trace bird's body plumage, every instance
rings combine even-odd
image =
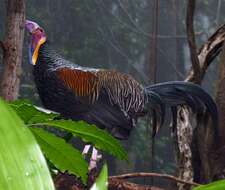
[[[163,124],[165,114],[166,106],[171,108],[174,125],[176,122],[176,116],[177,106],[188,105],[193,111],[198,113],[209,112],[215,125],[217,126],[217,108],[215,103],[208,93],[205,92],[200,86],[190,83],[177,81],[158,84],[144,87],[135,80],[132,76],[113,70],[109,70],[89,68],[80,66],[65,59],[51,49],[44,31],[37,23],[26,20],[26,27],[32,36],[29,58],[30,62],[34,65],[34,69],[33,73],[38,92],[44,106],[49,109],[60,113],[63,117],[74,120],[83,120],[91,124],[95,124],[98,128],[106,129],[114,136],[121,139],[127,139],[132,128],[136,125],[138,118],[150,113],[153,120],[153,124],[154,130]]]
[[[146,100],[143,87],[135,80],[131,76],[114,71],[87,68],[85,67],[81,67],[66,60],[50,49],[49,48],[47,43],[40,48],[40,50],[37,64],[34,67],[34,78],[41,99],[46,108],[53,110],[60,113],[65,117],[75,120],[84,120],[101,128],[105,128],[111,132],[115,136],[119,138],[127,138],[131,129],[135,124],[137,119],[140,115],[144,115],[144,106]]]

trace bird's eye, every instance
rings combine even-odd
[[[42,32],[43,32],[43,29],[40,28],[39,31]]]

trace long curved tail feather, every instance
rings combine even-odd
[[[161,126],[163,125],[165,117],[166,109],[165,103],[162,99],[160,95],[156,92],[146,89],[145,88],[145,93],[147,100],[147,109],[151,108],[149,109],[151,110],[150,114],[152,119],[153,130],[152,130],[153,132],[152,136],[156,136],[155,135],[158,131],[160,127]]]
[[[177,81],[171,81],[173,82],[168,82],[147,86],[145,89],[146,93],[149,97],[150,100],[153,96],[158,98],[153,100],[154,103],[153,106],[158,103],[158,104],[161,109],[159,110],[161,110],[159,118],[160,122],[160,126],[163,124],[165,115],[165,105],[171,109],[172,113],[173,125],[177,126],[176,125],[175,118],[173,117],[176,117],[176,107],[182,105],[186,105],[190,107],[194,113],[203,113],[206,111],[210,113],[214,126],[217,128],[218,124],[218,113],[216,104],[210,95],[198,85],[189,82]],[[151,100],[149,103],[151,104]]]

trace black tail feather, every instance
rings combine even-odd
[[[176,129],[177,123],[177,107],[172,106],[171,108],[172,120],[172,132],[174,133]]]
[[[186,105],[190,107],[194,113],[202,113],[206,111],[210,113],[214,126],[218,127],[218,116],[217,107],[214,101],[211,96],[198,85],[192,83],[180,81],[172,81],[174,82],[169,82],[161,83],[154,85],[148,86],[145,88],[149,95],[154,93],[155,98],[157,94],[158,100],[160,97],[160,101],[159,101],[161,109],[163,108],[164,110],[165,111],[165,106],[162,106],[162,104],[166,104],[169,107],[173,109],[171,109],[172,113],[172,117],[176,117],[175,110],[174,108],[180,105]],[[159,117],[161,117],[161,121],[165,121],[164,120],[165,112],[162,112],[164,113]],[[176,118],[173,118],[173,124],[175,120],[175,119]]]
[[[152,136],[156,136],[155,135],[161,126],[163,125],[165,117],[165,111],[166,109],[165,104],[159,94],[153,91],[147,90],[146,89],[145,94],[147,97],[148,106],[146,107],[149,107],[151,111],[150,113],[152,116],[153,132]]]

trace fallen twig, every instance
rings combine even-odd
[[[111,179],[126,179],[140,177],[158,177],[167,179],[175,181],[180,183],[196,186],[202,185],[194,182],[186,181],[185,181],[178,178],[174,176],[166,174],[154,173],[150,173],[140,172],[138,173],[132,173],[124,174],[116,176],[112,176],[108,178]]]
[[[142,185],[129,182],[121,179],[113,178],[110,177],[109,180],[109,190],[166,190],[158,187],[152,186],[150,186]]]

